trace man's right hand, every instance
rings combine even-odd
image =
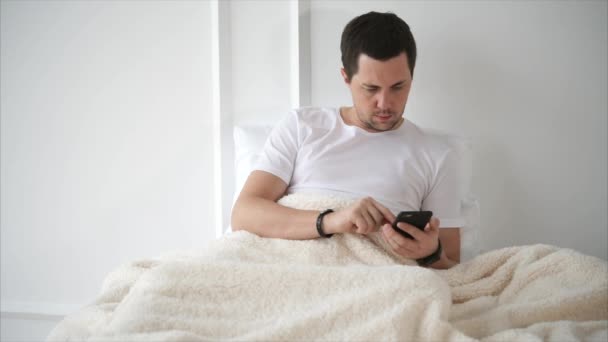
[[[341,233],[347,233],[368,234],[379,230],[382,225],[386,223],[392,224],[396,218],[389,209],[370,197],[366,197],[356,201],[356,202],[343,209],[326,215],[323,219],[323,228],[326,234]]]

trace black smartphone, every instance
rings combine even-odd
[[[396,231],[406,238],[413,239],[411,235],[397,227],[397,222],[404,222],[414,226],[421,230],[423,230],[433,215],[432,211],[401,211],[397,216],[392,226]]]

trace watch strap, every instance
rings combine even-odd
[[[423,258],[416,259],[416,262],[421,266],[425,267],[430,265],[440,260],[442,252],[442,246],[440,240],[438,240],[438,245],[436,251],[428,256]]]
[[[323,217],[334,211],[331,209],[326,209],[325,211],[321,212],[317,218],[316,224],[316,228],[318,233],[320,237],[329,238],[334,235],[332,234],[326,234],[323,229],[322,225]]]

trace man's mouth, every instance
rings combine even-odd
[[[385,122],[391,119],[392,117],[392,115],[390,114],[377,114],[375,115],[380,121]]]

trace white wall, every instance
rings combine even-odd
[[[235,122],[244,123],[256,123],[259,118],[258,113],[264,113],[265,118],[279,119],[291,108],[290,85],[290,45],[291,41],[290,32],[290,2],[273,0],[261,1],[242,0],[232,1],[231,8],[232,85],[233,107],[233,118]]]
[[[225,228],[229,224],[234,195],[234,147],[232,129],[234,125],[267,123],[277,121],[291,108],[298,106],[299,75],[293,73],[294,65],[298,67],[298,58],[293,55],[298,53],[298,31],[297,27],[298,5],[297,1],[255,0],[219,1],[220,13],[220,45],[222,107],[222,137],[221,141],[222,167],[223,220]]]
[[[371,10],[395,12],[410,24],[418,45],[418,56],[412,92],[404,115],[420,125],[448,130],[472,138],[474,147],[473,190],[480,200],[483,250],[521,244],[546,243],[572,248],[604,259],[608,258],[607,183],[607,59],[607,3],[603,1],[356,1],[323,1],[311,2],[312,103],[336,106],[352,102],[339,74],[340,62],[339,42],[342,28],[352,17]]]
[[[12,324],[3,314],[28,312],[62,315],[95,299],[105,275],[120,264],[136,258],[156,256],[169,250],[200,247],[214,237],[212,132],[211,61],[211,10],[208,2],[190,1],[2,1],[0,30],[1,102],[1,287],[3,335]]]

